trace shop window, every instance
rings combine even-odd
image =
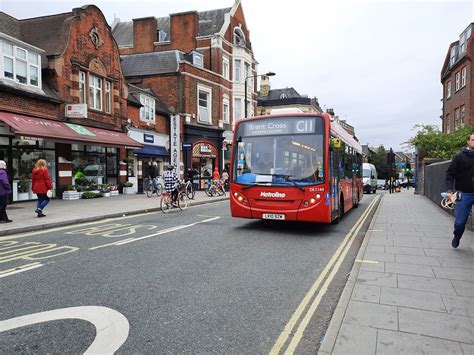
[[[92,146],[77,144],[71,145],[73,158],[72,162],[73,184],[77,184],[76,180],[81,179],[87,180],[87,183],[98,184],[116,184],[118,181],[118,162],[117,149],[98,146]]]
[[[35,52],[15,45],[5,40],[2,40],[1,51],[1,58],[3,62],[3,77],[7,79],[13,80],[21,84],[37,87],[41,86],[41,75],[40,66],[41,68],[40,56]]]

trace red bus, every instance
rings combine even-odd
[[[358,141],[328,114],[302,113],[288,113],[255,117],[238,121],[235,127],[232,149],[230,180],[230,197],[231,213],[233,217],[244,218],[337,223],[344,213],[357,206],[363,195],[362,170],[362,148]]]

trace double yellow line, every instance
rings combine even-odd
[[[298,326],[283,354],[293,354],[300,341],[307,326],[328,288],[349,250],[352,244],[369,215],[380,197],[376,196],[358,220],[347,234],[342,242],[322,272],[311,287],[308,293],[307,293],[280,335],[270,352],[270,355],[276,355],[281,353],[283,348],[291,336],[294,328],[300,322]],[[320,285],[325,279],[325,281],[320,289]],[[311,304],[308,309],[311,300],[313,300]]]

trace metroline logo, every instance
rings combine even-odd
[[[270,197],[279,198],[283,198],[287,195],[285,193],[275,192],[261,192],[260,195],[260,197]]]

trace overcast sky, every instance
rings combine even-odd
[[[318,97],[322,108],[334,108],[336,114],[352,124],[361,143],[376,147],[382,144],[387,148],[400,149],[405,141],[416,133],[411,128],[416,124],[440,124],[442,89],[440,82],[440,71],[450,43],[459,39],[461,33],[474,18],[474,0],[458,1],[409,1],[405,0],[395,1],[375,0],[371,1],[313,0],[241,0],[255,56],[258,62],[258,74],[273,70],[277,75],[271,78],[272,88],[294,87],[300,94]],[[0,0],[0,10],[20,19],[70,11],[74,7],[94,2],[103,12],[110,24],[116,16],[122,21],[149,16],[161,17],[173,13],[194,10],[202,11],[233,6],[234,0],[151,0],[147,1],[103,0],[90,1],[62,0]]]

